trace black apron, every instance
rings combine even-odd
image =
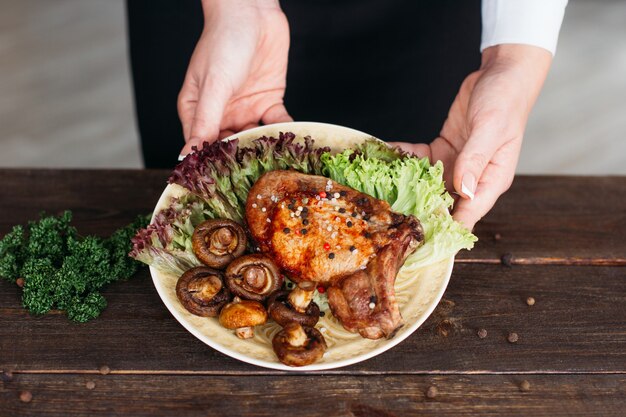
[[[296,121],[315,121],[339,124],[361,130],[385,140],[429,143],[437,136],[463,79],[480,66],[480,0],[288,0],[280,3],[290,23],[291,36],[285,104],[288,111]],[[188,63],[203,26],[200,0],[127,0],[128,29],[137,118],[145,165],[149,168],[172,168],[184,141],[176,107],[177,97],[183,82]]]

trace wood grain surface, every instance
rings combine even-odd
[[[441,373],[509,373],[626,372],[626,268],[603,267],[526,266],[509,268],[499,265],[458,264],[442,301],[432,316],[410,337],[392,349],[367,361],[348,367],[323,372],[324,374]],[[144,271],[130,282],[113,284],[104,294],[110,305],[98,319],[84,324],[71,323],[63,314],[50,314],[37,319],[21,308],[18,288],[2,283],[0,294],[0,368],[31,372],[95,372],[104,364],[119,372],[230,374],[252,373],[277,374],[281,372],[252,366],[226,356],[207,346],[188,332],[173,318],[156,293],[148,273]],[[513,344],[506,340],[510,332],[518,333],[519,341]],[[481,327],[487,330],[488,336],[481,340],[476,334]],[[529,296],[535,297],[536,305],[528,306],[525,300]]]
[[[311,374],[291,374],[250,366],[217,352],[192,336],[170,314],[156,293],[146,268],[129,282],[113,284],[104,291],[110,305],[98,319],[85,324],[70,323],[60,311],[36,318],[21,308],[19,287],[0,281],[0,415],[172,415],[175,409],[180,415],[270,415],[297,408],[302,415],[378,416],[421,415],[622,415],[626,400],[626,178],[604,178],[556,177],[521,177],[476,228],[480,240],[473,251],[460,254],[444,298],[426,323],[405,341],[382,355],[349,367]],[[80,233],[106,235],[152,208],[165,185],[167,171],[98,171],[0,170],[0,236],[14,225],[36,218],[41,211],[55,213],[71,208]],[[434,399],[424,396],[430,385],[439,389]],[[33,394],[30,403],[19,400],[24,390]],[[530,391],[521,392],[522,380],[529,380]],[[516,333],[519,339],[511,344],[509,334]],[[529,296],[536,301],[531,307],[525,302]],[[477,336],[480,329],[486,330],[486,338]]]
[[[604,417],[621,413],[626,392],[626,377],[622,375],[598,376],[574,375],[554,375],[394,376],[242,376],[192,376],[48,375],[16,375],[4,383],[0,398],[4,414],[14,417],[62,415],[66,416],[181,416],[279,416],[296,414],[300,416],[392,417],[411,416],[570,416],[575,415]],[[19,397],[26,391],[33,395],[30,402],[22,403]]]
[[[461,251],[458,256],[458,262],[476,262],[499,263],[504,254],[511,254],[513,264],[583,264],[626,265],[626,190],[626,177],[572,177],[520,176],[515,181],[511,189],[499,199],[495,207],[477,226],[475,232],[480,239],[473,251]],[[6,233],[12,225],[36,218],[41,211],[53,213],[68,209],[74,210],[76,224],[83,233],[108,234],[138,214],[151,212],[166,183],[170,171],[133,170],[93,171],[85,170],[6,170],[0,170],[0,234]]]
[[[472,252],[462,251],[457,258],[462,261],[498,261],[505,254],[512,254],[512,263],[525,264],[583,264],[626,265],[626,183],[626,177],[518,177],[509,191],[500,198],[493,209],[476,227],[475,232],[480,240]]]

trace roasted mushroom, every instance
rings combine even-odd
[[[245,251],[247,243],[245,232],[242,226],[231,220],[223,219],[208,220],[200,224],[195,229],[192,238],[192,244],[194,253],[202,263],[213,268],[222,269],[228,265],[234,259],[242,255]]]
[[[206,267],[202,266],[193,268],[185,272],[179,279],[176,286],[176,293],[179,300],[184,307],[190,312],[196,315],[206,317],[216,317],[221,307],[225,305],[232,298],[228,289],[224,284],[222,272]]]
[[[256,301],[240,300],[237,296],[234,301],[223,307],[219,317],[219,321],[222,326],[229,329],[235,329],[235,333],[239,338],[246,339],[254,336],[254,332],[253,327],[257,325],[264,324],[267,320],[267,313],[263,305]]]
[[[312,327],[318,322],[320,314],[319,306],[314,302],[311,301],[315,290],[315,283],[306,281],[299,284],[295,289],[290,292],[286,291],[280,291],[272,295],[268,301],[268,310],[270,315],[276,322],[282,326],[286,326],[289,322],[295,322],[301,325]]]
[[[273,349],[280,361],[289,366],[304,366],[313,363],[322,357],[327,347],[324,337],[318,330],[313,327],[304,327],[297,323],[292,322],[286,325],[281,331],[277,333],[272,342]]]
[[[244,299],[252,300],[261,302],[266,300],[270,295],[281,287],[284,280],[277,267],[273,261],[265,255],[261,254],[252,254],[239,257],[229,264],[226,270],[226,283],[232,293]]]

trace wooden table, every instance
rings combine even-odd
[[[443,300],[428,321],[408,339],[382,355],[350,367],[317,373],[285,373],[251,366],[218,353],[191,335],[172,317],[159,298],[145,269],[129,282],[113,284],[105,293],[110,305],[100,318],[85,324],[70,323],[62,313],[33,318],[21,307],[18,286],[0,282],[0,416],[140,415],[145,416],[269,415],[382,416],[546,415],[623,416],[626,411],[626,177],[519,177],[490,214],[475,228],[480,240],[473,251],[460,254]],[[8,231],[11,225],[36,218],[42,209],[52,213],[71,208],[81,233],[106,235],[141,213],[150,212],[165,184],[166,171],[106,171],[0,170],[0,235]],[[19,401],[24,390],[33,394],[30,402]],[[520,337],[514,344],[506,340],[512,331]],[[535,305],[528,306],[526,297],[535,297]],[[485,329],[488,336],[479,338],[478,330]]]

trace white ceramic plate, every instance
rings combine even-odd
[[[209,346],[229,356],[258,366],[282,370],[300,371],[334,369],[363,361],[382,353],[398,344],[411,335],[430,315],[443,295],[451,275],[454,257],[425,268],[409,271],[405,268],[401,269],[396,279],[395,290],[405,324],[392,339],[369,340],[346,331],[329,312],[320,321],[316,327],[323,332],[329,348],[321,360],[311,365],[295,368],[287,366],[279,362],[272,351],[271,340],[273,336],[280,328],[273,322],[256,328],[254,339],[242,340],[236,337],[233,331],[221,327],[216,318],[204,318],[193,315],[183,308],[176,296],[175,289],[177,277],[163,273],[150,266],[150,270],[154,284],[161,298],[174,317],[190,332]],[[309,135],[315,140],[315,146],[328,146],[334,151],[341,151],[372,136],[359,131],[335,125],[309,122],[295,122],[263,126],[246,131],[225,139],[240,138],[240,146],[245,146],[252,140],[264,135],[269,136],[277,136],[279,132],[294,132],[298,138]],[[168,185],[159,199],[154,213],[167,206],[171,197],[186,192],[183,188],[176,185]]]

